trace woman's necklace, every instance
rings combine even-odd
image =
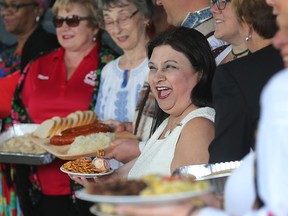
[[[238,57],[243,55],[244,54],[249,53],[249,49],[247,49],[239,53],[234,53],[233,49],[232,48],[231,52],[233,56],[233,60],[237,59]]]

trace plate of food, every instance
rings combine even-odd
[[[93,173],[83,173],[71,172],[66,170],[62,167],[61,166],[60,170],[65,173],[71,175],[77,176],[78,177],[82,177],[89,178],[98,177],[106,175],[108,175],[114,172],[114,170],[113,169],[109,169],[109,170],[105,172]]]
[[[230,176],[232,172],[240,166],[242,162],[240,161],[232,161],[228,162],[225,162],[210,164],[193,165],[185,166],[176,169],[172,175],[175,176],[189,176],[196,179],[194,180],[197,181],[204,181],[208,180],[213,187],[214,191],[213,192],[217,194],[223,194],[224,192],[225,184],[228,177],[229,176]]]
[[[114,172],[114,171],[110,166],[109,161],[103,158],[94,158],[93,160],[89,157],[81,157],[77,159],[72,161],[69,161],[64,164],[60,167],[60,170],[65,173],[68,174],[80,177],[90,178],[108,175]]]
[[[162,203],[177,202],[189,199],[195,198],[203,194],[210,192],[211,188],[208,181],[197,182],[186,177],[165,177],[157,175],[150,175],[138,180],[112,180],[102,184],[101,187],[97,186],[90,186],[80,190],[76,192],[76,196],[80,199],[92,202],[110,204],[149,204]]]
[[[95,204],[94,205],[90,207],[90,212],[95,215],[98,216],[117,216],[117,215],[112,213],[115,211],[113,206],[112,205],[112,210],[104,210],[107,209],[104,204],[100,206],[104,206],[104,209],[99,206],[100,205]],[[110,208],[110,206],[107,207]]]
[[[0,134],[0,162],[3,163],[24,164],[35,165],[39,165],[51,163],[56,157],[45,150],[45,149],[39,146],[39,143],[46,141],[44,140],[33,136],[32,133],[39,125],[37,124],[22,124],[16,124],[12,126],[7,130]]]
[[[115,133],[112,127],[97,120],[96,114],[92,111],[77,111],[70,114],[66,117],[55,116],[41,123],[37,129],[33,133],[34,136],[45,140],[45,142],[39,142],[39,146],[41,147],[50,153],[63,160],[73,160],[81,157],[92,156],[96,156],[97,152],[104,149],[108,152],[114,149],[114,147],[111,143],[114,139],[123,138],[140,139],[136,136],[127,132]]]

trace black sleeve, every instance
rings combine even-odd
[[[230,161],[241,160],[246,154],[247,149],[245,150],[244,142],[245,138],[243,133],[247,116],[246,117],[247,108],[243,95],[238,84],[230,70],[229,66],[224,65],[218,67],[216,71],[212,86],[213,100],[214,107],[216,112],[215,119],[215,137],[209,147],[209,151],[210,155],[209,163],[214,163],[226,161]],[[240,73],[242,71],[236,71]],[[249,153],[249,147],[248,150]]]

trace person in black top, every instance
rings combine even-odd
[[[217,68],[212,85],[213,102],[216,113],[215,120],[215,137],[209,147],[210,158],[208,162],[213,163],[240,160],[254,147],[255,139],[257,135],[257,128],[259,116],[259,98],[263,87],[272,75],[284,67],[279,52],[272,47],[272,39],[277,30],[276,17],[272,13],[272,8],[267,5],[264,0],[244,1],[236,0],[232,2],[232,6],[235,11],[241,26],[240,32],[248,48],[253,53],[249,55],[220,66]]]

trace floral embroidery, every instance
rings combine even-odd
[[[16,51],[15,53],[15,46],[4,51],[0,54],[0,78],[11,74],[19,70],[20,70],[21,64],[21,58],[22,52],[20,51]]]

